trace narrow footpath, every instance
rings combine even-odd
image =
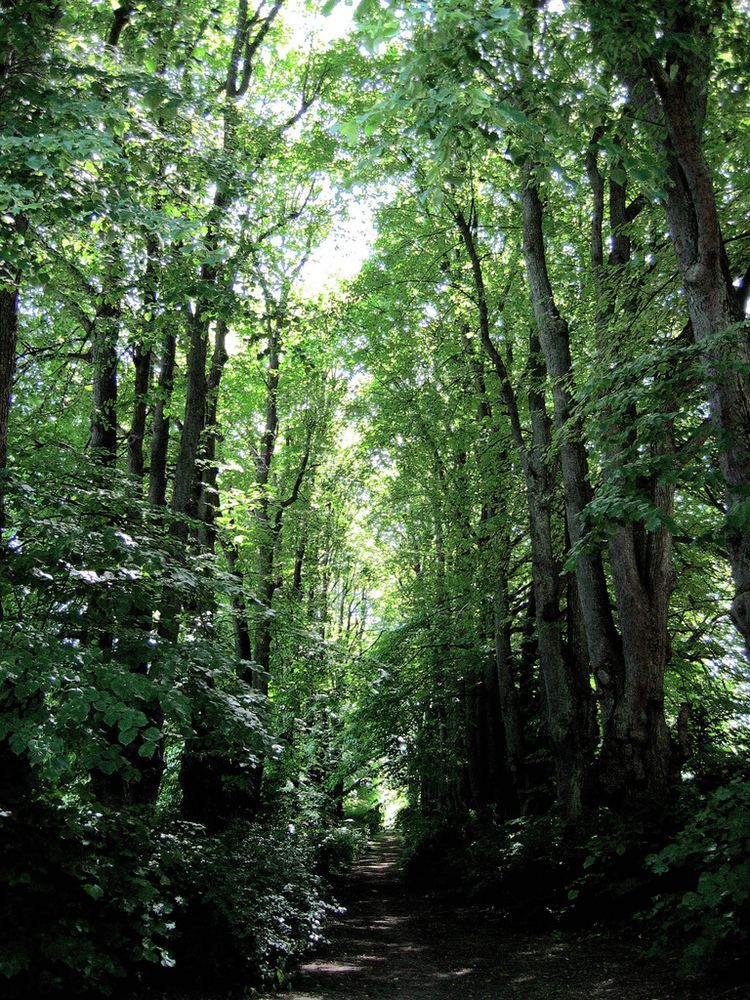
[[[479,909],[458,907],[435,894],[410,892],[405,886],[398,866],[398,844],[392,837],[378,837],[354,870],[341,899],[347,911],[330,931],[330,943],[303,966],[288,1000],[522,1000],[725,1000],[738,1000],[747,994],[735,989],[719,990],[678,981],[665,963],[647,963],[633,947],[587,933],[542,931],[538,934],[518,933],[493,915]]]

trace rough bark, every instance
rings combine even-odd
[[[746,290],[744,279],[735,290],[721,228],[715,185],[703,146],[703,134],[715,46],[713,29],[730,2],[704,5],[687,0],[662,10],[663,23],[660,35],[671,42],[662,56],[653,50],[654,13],[645,8],[623,6],[621,11],[611,8],[605,21],[596,4],[587,4],[593,32],[610,63],[628,88],[630,104],[662,133],[660,142],[666,158],[666,217],[677,260],[695,341],[700,347],[711,418],[720,448],[720,467],[725,483],[729,516],[726,534],[728,554],[735,586],[732,615],[750,653],[750,532],[740,506],[750,493],[750,346],[743,326]],[[639,46],[625,50],[610,41],[629,32],[639,39]]]
[[[197,475],[197,463],[201,433],[205,422],[207,391],[206,367],[208,344],[209,305],[200,301],[190,319],[190,337],[187,366],[186,396],[180,446],[175,469],[171,507],[176,515],[195,515],[191,504]],[[180,538],[187,538],[188,528],[186,521],[180,521],[177,531]]]
[[[680,65],[674,77],[653,58],[646,64],[662,109],[668,137],[667,150],[671,168],[666,212],[696,343],[700,346],[711,417],[719,438],[721,471],[725,482],[730,519],[726,538],[735,588],[733,618],[750,652],[750,535],[745,518],[731,519],[732,511],[750,495],[750,345],[742,324],[745,318],[742,299],[733,286],[719,219],[713,179],[703,151],[701,136],[707,88],[706,75],[696,77],[696,65]],[[709,46],[709,37],[698,34],[693,39],[697,45]]]

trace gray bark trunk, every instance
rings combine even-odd
[[[179,515],[195,515],[191,502],[194,494],[194,487],[197,477],[197,462],[201,434],[204,428],[207,393],[206,366],[208,342],[208,304],[196,303],[196,310],[190,320],[190,343],[188,357],[186,396],[180,447],[174,475],[172,499],[172,511]],[[187,523],[181,521],[177,530],[180,538],[186,538],[188,533]]]
[[[555,425],[561,435],[560,454],[568,530],[572,546],[576,548],[587,533],[585,510],[591,499],[588,460],[579,420],[573,414],[573,372],[568,325],[557,309],[548,275],[542,225],[542,206],[531,170],[528,165],[523,171],[522,192],[524,251],[528,284],[538,333],[552,387]],[[623,679],[623,662],[621,644],[613,621],[602,560],[600,552],[583,550],[576,560],[575,571],[592,669],[601,693],[604,714],[609,714]]]
[[[750,496],[750,347],[743,323],[745,318],[742,299],[733,287],[719,220],[713,180],[702,149],[701,133],[707,86],[705,76],[696,81],[695,66],[680,66],[674,80],[655,59],[647,64],[661,106],[668,135],[667,152],[672,170],[666,208],[669,227],[677,258],[696,343],[701,347],[711,418],[719,437],[720,467],[726,486],[729,513]],[[727,530],[727,546],[735,587],[732,616],[750,651],[750,534],[745,517],[733,524]],[[697,39],[708,47],[709,38]]]
[[[479,316],[482,343],[495,368],[509,416],[513,438],[520,455],[524,473],[529,514],[533,585],[541,672],[544,685],[548,730],[555,766],[557,796],[561,810],[568,819],[575,819],[581,811],[585,773],[590,763],[590,746],[588,740],[583,743],[578,721],[581,715],[590,716],[590,695],[583,706],[579,704],[563,651],[560,579],[560,564],[555,554],[552,529],[551,504],[554,487],[548,463],[551,446],[551,432],[538,363],[536,340],[532,342],[529,405],[531,424],[531,446],[529,446],[521,423],[517,398],[504,362],[491,337],[488,306],[481,264],[471,227],[460,213],[456,220],[472,264]]]
[[[206,425],[203,448],[203,469],[198,506],[198,516],[202,524],[202,543],[209,552],[214,550],[216,539],[215,521],[218,510],[218,467],[216,461],[217,445],[219,437],[218,414],[219,394],[222,376],[228,356],[226,348],[226,339],[228,328],[225,320],[221,317],[216,324],[214,348],[207,384],[207,402]]]
[[[274,571],[274,557],[276,538],[270,514],[269,484],[279,425],[277,398],[279,384],[280,344],[282,317],[278,316],[269,320],[266,408],[265,424],[256,461],[256,484],[259,490],[259,500],[255,510],[256,542],[257,549],[256,566],[256,581],[257,593],[261,606],[255,628],[253,657],[255,664],[252,679],[253,686],[264,695],[268,690],[272,636],[270,611],[275,590]]]
[[[621,524],[608,544],[623,649],[624,675],[603,723],[604,733],[601,762],[602,789],[611,795],[631,798],[644,795],[663,798],[677,778],[677,761],[664,714],[664,679],[669,655],[668,608],[673,587],[672,538],[665,526],[649,532],[642,523]],[[609,179],[609,220],[612,250],[605,265],[603,231],[605,186],[592,149],[588,158],[588,171],[593,193],[591,261],[598,301],[596,325],[599,356],[621,354],[611,319],[620,311],[634,315],[638,307],[632,276],[625,288],[620,278],[631,257],[626,183]],[[637,414],[634,404],[624,416],[625,424],[604,439],[610,468],[617,466],[617,447],[633,445]],[[672,513],[673,487],[659,485],[653,476],[651,481],[635,484],[648,500],[667,515]],[[668,441],[659,446],[668,450]]]
[[[92,340],[92,389],[91,444],[92,449],[102,463],[108,466],[114,465],[117,455],[117,346],[119,307],[106,303],[98,311],[95,319]]]

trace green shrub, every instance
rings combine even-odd
[[[321,938],[323,922],[333,907],[325,898],[323,881],[315,872],[317,849],[286,822],[245,824],[213,837],[198,825],[179,823],[162,832],[134,809],[116,816],[79,807],[39,803],[22,814],[6,811],[0,818],[0,924],[4,930],[0,947],[0,993],[14,1000],[34,996],[107,996],[140,983],[170,987],[196,982],[226,985],[283,983],[293,962]]]
[[[383,825],[383,811],[379,800],[377,787],[369,785],[359,785],[354,793],[347,798],[344,808],[346,818],[353,821],[354,825],[365,831],[372,837]]]
[[[136,813],[113,817],[86,808],[39,803],[22,813],[6,811],[0,818],[0,924],[4,930],[0,947],[0,981],[5,980],[3,995],[18,998],[58,992],[64,995],[108,995],[120,984],[151,965],[169,966],[173,961],[169,948],[173,932],[174,899],[160,867],[161,843]]]
[[[322,880],[315,872],[315,852],[312,844],[290,823],[268,823],[239,824],[223,833],[208,837],[202,828],[181,823],[169,836],[172,859],[167,865],[179,903],[176,915],[177,930],[175,953],[177,978],[193,983],[228,984],[239,983],[283,984],[294,961],[321,939],[324,920],[334,907],[326,900]]]
[[[362,855],[367,843],[367,835],[365,831],[355,826],[352,821],[344,821],[344,823],[329,830],[323,837],[318,848],[319,863],[324,875],[335,875],[344,873]]]
[[[679,816],[670,807],[657,817],[635,812],[618,813],[603,807],[589,814],[577,831],[570,848],[565,915],[579,921],[600,921],[604,912],[608,921],[629,920],[634,913],[648,904],[654,892],[654,875],[645,867],[645,858],[648,853],[659,849],[670,832],[679,826]]]
[[[704,798],[702,805],[670,843],[646,859],[647,866],[659,879],[653,905],[643,918],[657,934],[657,947],[674,946],[675,939],[683,943],[683,968],[689,972],[699,971],[718,959],[741,953],[750,939],[750,780],[739,779],[717,789]]]

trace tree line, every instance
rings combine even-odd
[[[747,787],[748,481],[750,474],[746,137],[747,11],[732,2],[647,4],[533,2],[317,3],[169,0],[163,3],[14,0],[3,5],[0,33],[0,611],[0,796],[9,935],[1,966],[16,994],[201,982],[285,981],[295,958],[318,939],[331,903],[324,876],[358,851],[386,781],[402,793],[404,838],[416,861],[449,835],[471,881],[492,865],[512,879],[519,858],[556,866],[549,892],[583,900],[623,855],[645,899],[666,871],[672,886],[657,915],[713,955],[744,939],[742,819]],[[346,215],[371,212],[375,234],[362,270],[329,291],[305,284],[315,263],[334,269],[335,236],[358,243]],[[484,859],[472,855],[476,829],[494,845]],[[692,891],[693,924],[675,915]]]

